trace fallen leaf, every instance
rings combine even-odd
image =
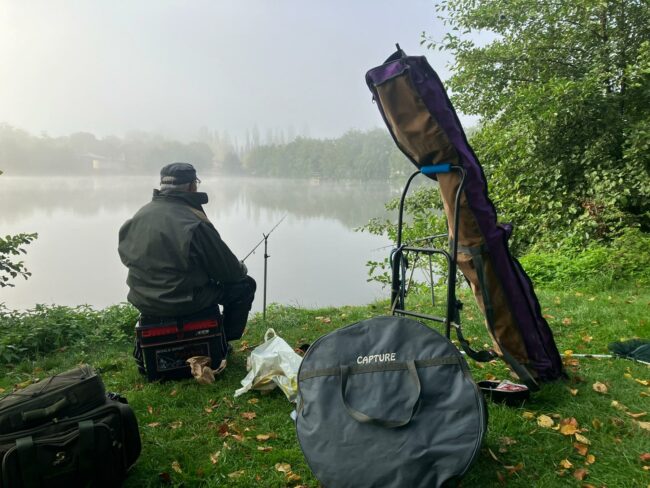
[[[650,431],[650,422],[645,422],[637,421],[636,423],[638,424],[640,428]]]
[[[569,391],[572,396],[577,396],[578,393],[578,389],[575,389],[569,388]]]
[[[508,452],[508,451],[507,447],[515,444],[518,442],[514,439],[509,437],[501,437],[499,440],[500,445],[499,450],[500,453],[504,453]]]
[[[585,444],[580,443],[576,441],[573,445],[574,447],[581,456],[586,456],[588,451],[588,446]]]
[[[594,337],[586,335],[582,337],[582,341],[586,343],[590,343]]]
[[[647,416],[647,412],[631,413],[633,412],[626,412],[629,416],[635,419],[637,419],[645,416],[646,414]]]
[[[584,468],[580,468],[573,472],[573,477],[578,480],[581,481],[585,479],[588,475],[588,471]]]
[[[160,422],[151,422],[153,423],[148,423],[147,426],[153,428],[160,426]]]
[[[560,423],[560,428],[559,430],[562,435],[569,436],[574,434],[579,431],[578,424],[575,418],[572,417],[567,419],[563,419]]]
[[[172,397],[177,395],[177,390],[175,389],[173,389],[170,393],[169,395],[172,396]]]
[[[180,465],[178,461],[173,461],[171,465],[172,469],[177,473],[182,473],[182,470]]]
[[[569,469],[574,466],[573,465],[568,459],[563,459],[560,463],[561,468]]]
[[[606,385],[600,382],[595,382],[592,386],[593,390],[601,394],[606,394],[608,393],[608,389]]]
[[[225,422],[221,424],[220,424],[218,428],[219,435],[222,437],[225,437],[229,435],[229,427],[227,423]]]
[[[16,389],[23,389],[33,383],[33,381],[32,379],[28,379],[23,382],[15,384],[14,387]]]
[[[549,314],[545,314],[542,316],[546,319],[555,319],[555,316]]]
[[[245,474],[245,470],[239,470],[228,474],[228,477],[234,479],[239,478],[243,475]]]
[[[247,420],[252,420],[256,418],[257,416],[258,415],[254,412],[243,412],[239,415],[243,418]]]
[[[212,464],[217,464],[220,456],[221,455],[221,451],[218,451],[210,455],[210,460]]]
[[[541,427],[545,428],[549,428],[553,426],[554,422],[552,418],[546,415],[541,415],[537,417],[537,424]]]
[[[648,380],[644,380],[636,379],[635,377],[635,382],[636,382],[644,386],[650,386],[650,381]]]
[[[492,450],[489,448],[488,447],[488,451],[490,455],[495,461],[499,462],[499,460]]]
[[[577,358],[569,357],[565,357],[563,360],[563,364],[568,367],[572,367],[577,368],[580,364],[578,359]],[[574,382],[583,382],[578,380]]]
[[[627,407],[619,402],[615,400],[613,400],[610,405],[615,408],[619,410],[626,411],[627,409]]]
[[[0,388],[0,394],[4,393],[6,390],[4,388]]]
[[[150,405],[147,406],[147,411],[149,414],[153,414],[153,407]]]
[[[639,457],[642,462],[646,463],[650,463],[650,453],[644,453],[639,456]]]
[[[275,465],[275,469],[280,472],[287,473],[291,471],[291,465],[287,463],[276,463]]]
[[[567,357],[567,358],[572,356],[573,354],[573,350],[565,350],[564,352],[564,356]]]
[[[177,429],[181,427],[182,427],[183,423],[182,421],[178,420],[171,423],[170,422],[170,427],[173,429]]]
[[[562,319],[562,324],[565,325],[570,325],[572,323],[572,319],[568,317]]]
[[[576,433],[575,436],[577,441],[583,444],[590,445],[591,443],[586,437],[579,433]]]
[[[259,401],[259,399],[257,398],[253,398],[249,400],[248,399],[248,403],[253,404],[257,404]]]
[[[532,412],[528,411],[524,411],[522,415],[523,418],[529,420],[531,420],[535,418],[535,414]]]
[[[243,436],[238,434],[233,434],[231,437],[237,441],[240,442],[244,442],[246,439],[247,438]]]
[[[206,407],[205,406],[204,411],[209,414],[213,412],[213,408],[211,407]]]
[[[256,436],[256,439],[261,442],[264,442],[270,439],[270,435],[266,434],[260,434]]]
[[[286,474],[286,477],[287,481],[292,482],[300,481],[301,479],[300,475],[297,474],[292,471],[290,471],[290,472]]]
[[[601,421],[597,419],[593,419],[592,422],[592,426],[596,429],[598,430],[599,429],[602,427],[602,423]]]
[[[519,463],[513,466],[503,466],[508,470],[508,474],[511,476],[516,473],[517,473],[523,469],[524,469],[524,463]]]
[[[272,447],[270,446],[258,446],[257,449],[259,451],[267,452],[272,450]]]
[[[590,465],[594,463],[596,460],[595,456],[593,454],[589,454],[586,458],[586,464]]]

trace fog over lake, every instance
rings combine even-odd
[[[374,217],[386,215],[383,204],[398,193],[400,189],[383,182],[324,182],[226,177],[204,177],[198,190],[208,193],[210,201],[203,209],[238,258],[243,258],[282,217],[287,217],[269,238],[268,282],[267,301],[304,307],[368,303],[389,293],[375,283],[368,283],[365,263],[370,259],[382,259],[391,249],[376,249],[390,244],[388,239],[353,230]],[[26,266],[34,274],[26,281],[19,277],[14,280],[15,288],[0,288],[0,299],[8,308],[25,309],[40,303],[66,305],[89,304],[97,308],[126,301],[126,271],[117,254],[118,231],[123,222],[151,199],[152,190],[157,184],[157,177],[10,177],[4,174],[0,181],[0,233],[4,235],[38,231],[39,238],[27,247]],[[259,283],[253,310],[261,311],[264,261],[263,245],[245,261],[250,273]]]

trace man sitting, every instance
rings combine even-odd
[[[256,286],[254,279],[247,275],[247,268],[230,250],[204,212],[202,206],[208,202],[208,194],[196,191],[200,182],[193,166],[187,163],[173,163],[161,168],[160,190],[154,189],[152,201],[144,206],[120,228],[118,249],[121,260],[128,268],[127,283],[129,287],[128,300],[144,315],[158,317],[182,317],[221,304],[223,308],[223,324],[227,341],[241,339],[254,297]]]

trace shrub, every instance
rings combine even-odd
[[[635,227],[626,230],[609,244],[595,244],[579,252],[570,248],[553,252],[532,252],[521,258],[522,265],[535,284],[546,286],[580,285],[593,284],[601,287],[612,286],[617,282],[626,281],[632,281],[641,286],[650,284],[650,234],[644,233]]]
[[[116,343],[125,343],[131,340],[138,313],[133,307],[127,304],[116,305],[97,311],[88,306],[71,307],[38,305],[33,309],[25,311],[9,310],[0,303],[0,363],[12,363],[25,359],[33,359],[60,349],[75,345],[83,346],[96,345],[107,342]]]

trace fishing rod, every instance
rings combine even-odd
[[[268,233],[266,234],[262,233],[263,237],[253,248],[240,262],[244,262],[251,254],[253,254],[260,245],[267,240],[270,235],[281,223],[286,217],[288,215],[284,215]]]
[[[273,231],[280,225],[287,215],[285,214],[275,225],[267,234],[263,233],[263,238],[253,248],[241,261],[243,263],[250,255],[254,253],[259,246],[264,242],[264,272],[263,295],[263,321],[266,317],[266,302],[267,280],[267,262],[270,255],[268,255],[268,238]]]

